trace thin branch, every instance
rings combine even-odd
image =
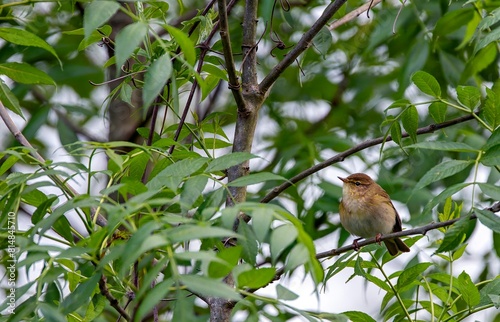
[[[223,50],[223,52],[226,64],[226,68],[228,75],[228,87],[232,92],[239,110],[245,110],[245,102],[242,95],[240,85],[236,71],[232,50],[231,46],[231,42],[229,32],[228,21],[226,9],[226,0],[217,0],[218,4],[219,14],[219,29]]]
[[[456,218],[454,219],[442,222],[434,222],[424,226],[405,230],[399,232],[383,235],[378,240],[374,237],[359,241],[357,245],[360,247],[381,242],[382,241],[394,238],[415,235],[425,235],[429,231],[440,228],[450,226],[462,218]],[[355,250],[356,245],[353,244],[315,254],[317,259],[321,259],[339,255],[351,250]],[[483,209],[495,213],[500,211],[500,202],[497,202],[490,207]],[[284,267],[280,267],[276,272],[273,281],[279,280],[281,276],[285,272]],[[268,260],[256,265],[259,267],[268,264]],[[477,219],[477,216],[473,213],[470,217],[471,221]],[[251,292],[254,292],[258,289],[252,289]]]
[[[333,164],[341,162],[347,157],[365,149],[385,142],[392,141],[392,137],[388,135],[385,139],[381,137],[365,141],[347,150],[338,154],[307,169],[280,185],[276,187],[259,201],[262,203],[267,203],[275,198],[292,185],[317,172]],[[418,135],[431,133],[437,130],[441,129],[465,122],[474,119],[474,115],[468,115],[460,117],[444,122],[430,125],[418,129],[416,133]],[[404,132],[402,138],[410,137],[408,133]]]
[[[434,222],[424,226],[384,235],[380,239],[376,239],[375,237],[362,240],[363,241],[358,242],[358,246],[360,247],[376,243],[397,237],[417,235],[425,235],[428,231],[444,227],[450,226],[462,218],[456,218],[454,219],[442,222]],[[350,245],[345,246],[316,254],[317,259],[325,258],[338,255],[347,251],[355,249],[355,245]],[[497,202],[490,207],[483,209],[495,213],[500,211],[500,202]],[[478,218],[473,212],[470,217],[471,220]]]
[[[116,309],[119,314],[127,321],[131,321],[131,319],[127,312],[119,305],[119,301],[111,294],[107,287],[106,277],[102,274],[101,277],[99,281],[99,287],[102,295],[105,296],[108,300],[111,306]]]
[[[260,93],[267,93],[270,88],[284,71],[288,67],[306,50],[311,46],[313,39],[318,33],[328,22],[331,18],[341,7],[347,0],[336,0],[328,5],[320,17],[306,33],[302,37],[294,48],[284,57],[262,81],[259,86]]]
[[[383,0],[373,0],[369,2],[368,2],[354,10],[350,12],[341,18],[330,24],[328,28],[329,30],[333,30],[346,23],[356,18],[362,14],[363,12],[367,12],[368,11],[382,1]]]
[[[17,141],[23,146],[28,148],[31,154],[39,163],[38,165],[45,170],[50,169],[45,165],[47,164],[45,160],[30,143],[22,133],[17,127],[11,118],[7,110],[0,100],[0,116],[10,132],[11,132]],[[79,195],[77,191],[63,179],[56,175],[48,175],[49,178],[55,182],[57,186],[61,189],[67,194],[68,198],[73,198],[78,195]],[[107,223],[107,221],[100,213],[97,217],[97,224],[104,227]],[[92,217],[96,216],[95,215],[95,210],[91,208]]]
[[[198,84],[196,78],[194,78],[187,101],[186,102],[184,110],[180,120],[179,125],[174,136],[174,141],[177,141],[183,126],[192,102],[195,93],[198,88]],[[200,44],[201,49],[200,56],[198,60],[197,72],[201,73],[205,57],[208,52],[210,48],[209,44],[213,38],[216,32],[219,28],[220,22],[215,23],[210,33],[207,38],[204,42]],[[227,12],[223,10],[227,18],[227,13],[231,11],[235,4],[237,0],[231,0],[226,9]],[[169,149],[169,154],[172,154],[175,148],[175,145],[172,145]]]

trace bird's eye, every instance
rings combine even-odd
[[[355,184],[356,186],[360,186],[360,182],[358,181],[356,181]]]

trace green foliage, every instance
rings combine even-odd
[[[57,2],[22,1],[0,4],[0,76],[0,103],[25,121],[20,133],[33,147],[20,146],[4,134],[0,156],[0,244],[5,251],[14,226],[17,265],[15,276],[18,296],[16,314],[8,317],[11,321],[116,321],[119,317],[138,322],[158,309],[161,316],[177,321],[208,320],[215,298],[231,307],[233,316],[280,321],[295,319],[342,321],[414,320],[459,321],[481,311],[493,312],[500,307],[500,273],[487,265],[500,256],[500,227],[497,213],[485,209],[500,201],[500,93],[499,68],[500,10],[496,2],[476,1],[392,3],[384,2],[370,9],[370,19],[352,20],[333,29],[324,24],[302,54],[281,75],[268,93],[240,92],[248,104],[261,94],[264,98],[252,152],[229,134],[237,131],[253,139],[255,133],[241,124],[252,108],[244,110],[226,89],[229,62],[220,54],[224,49],[218,36],[218,10],[201,2],[125,1],[63,1]],[[404,227],[455,221],[428,234],[404,239],[413,252],[393,257],[376,244],[326,260],[316,249],[327,235],[331,250],[348,243],[349,234],[338,225],[337,214],[341,190],[337,175],[359,171],[377,173],[379,182],[395,201],[408,206],[410,217],[404,218]],[[245,6],[239,3],[229,15],[229,30],[237,77],[242,77],[254,57],[243,52],[257,47],[255,66],[259,80],[269,75],[308,31],[325,3],[312,1],[298,5],[260,0],[256,44],[242,43],[242,34],[249,32],[241,21]],[[317,299],[324,296],[320,288],[336,290],[334,282],[341,272],[350,272],[348,280],[361,279],[378,290],[379,316],[331,305],[328,312],[303,311],[295,301],[310,295],[285,281],[289,278],[311,279]],[[486,254],[472,254],[469,244],[479,226],[492,236],[494,245],[485,245]],[[349,1],[333,17],[338,20],[365,2]],[[472,259],[481,272],[478,276],[461,268]],[[5,270],[14,255],[2,250],[1,264]],[[257,202],[275,192],[280,195],[270,203]],[[291,182],[294,177],[309,169],[306,180]],[[264,296],[258,290],[274,286],[277,291]],[[312,167],[319,164],[333,167],[318,173]],[[109,122],[109,134],[94,129]],[[63,149],[64,161],[52,156]],[[242,171],[228,182],[235,167]],[[1,302],[0,311],[8,309],[9,301]],[[16,228],[6,214],[15,214]],[[293,183],[285,192],[279,186]],[[368,149],[382,142],[378,151]],[[48,160],[36,159],[36,151]]]

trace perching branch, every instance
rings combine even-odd
[[[388,135],[385,139],[383,137],[367,140],[345,151],[338,154],[307,169],[280,185],[276,187],[269,193],[259,201],[262,203],[267,203],[275,198],[292,185],[313,174],[333,164],[341,162],[347,157],[365,149],[385,142],[392,141],[392,137]],[[474,119],[474,115],[466,115],[444,122],[430,125],[417,129],[416,133],[418,135],[431,133],[437,130],[441,129],[465,122]],[[402,138],[410,137],[408,133],[404,132]]]
[[[434,222],[424,226],[384,235],[378,240],[382,241],[393,238],[398,237],[417,235],[425,235],[428,231],[444,227],[450,226],[462,218],[457,218],[442,222]],[[355,246],[351,244],[346,246],[316,254],[316,258],[319,259],[338,255],[347,251],[355,249]],[[358,241],[358,246],[360,247],[376,243],[375,237]],[[500,211],[500,202],[497,202],[490,207],[483,209],[495,213]],[[477,219],[477,217],[473,212],[469,219]]]
[[[273,69],[262,81],[259,86],[260,93],[267,93],[271,87],[279,77],[299,56],[301,54],[310,47],[314,38],[319,32],[328,22],[331,18],[341,7],[347,0],[335,0],[328,5],[322,14],[309,30],[305,33],[293,49],[288,53],[286,55],[283,60],[278,63]]]
[[[388,239],[399,237],[417,235],[425,235],[428,231],[444,227],[450,226],[462,218],[456,218],[454,219],[442,222],[434,222],[424,226],[384,235],[382,235],[380,239],[376,240],[375,237],[364,239],[356,244],[360,247],[381,242]],[[316,259],[321,259],[339,255],[355,249],[355,245],[351,244],[345,246],[316,254]],[[500,211],[500,202],[497,202],[490,207],[483,209],[495,213]],[[277,269],[273,281],[279,280],[285,271],[283,266],[282,268]],[[471,220],[478,218],[474,213],[470,217]],[[267,264],[267,261],[258,264],[257,267]],[[253,292],[257,290],[249,290]]]

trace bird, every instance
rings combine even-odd
[[[374,237],[380,245],[380,236],[391,233],[402,231],[402,221],[387,192],[369,176],[363,173],[354,173],[345,178],[338,177],[343,183],[342,199],[340,203],[339,211],[341,223],[346,230],[353,235],[361,237],[354,240],[353,245],[356,250],[360,250],[357,241],[363,238],[369,238]],[[399,238],[394,238],[383,241],[390,254],[394,256],[400,252],[410,252],[409,247]]]

